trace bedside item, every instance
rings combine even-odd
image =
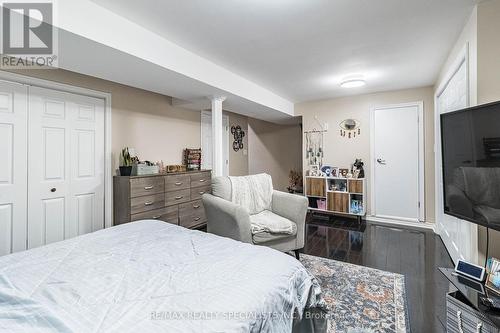
[[[175,173],[164,175],[134,176],[126,177],[114,176],[114,225],[145,219],[154,219],[190,228],[198,228],[206,225],[206,217],[201,199],[202,195],[211,191],[211,171],[194,171],[193,172]]]
[[[200,170],[201,170],[201,166],[202,152],[201,148],[195,149],[190,149],[186,148],[183,153],[184,157],[184,165],[186,166],[187,170],[187,171]]]
[[[481,266],[475,265],[462,260],[458,260],[455,268],[455,272],[462,275],[480,282],[484,281],[485,275],[485,269]]]

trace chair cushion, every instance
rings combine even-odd
[[[297,233],[297,227],[295,223],[283,217],[273,213],[268,210],[266,210],[258,214],[251,215],[250,218],[253,242],[257,244],[288,237],[294,237]]]
[[[229,177],[216,177],[212,179],[212,195],[219,197],[228,201],[231,201],[232,191],[232,186]]]

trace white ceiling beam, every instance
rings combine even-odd
[[[203,58],[128,20],[88,0],[58,1],[58,26],[62,29],[131,55],[203,83],[261,105],[278,111],[287,116],[294,116],[294,103],[226,69]]]

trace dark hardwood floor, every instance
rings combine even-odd
[[[452,262],[439,236],[430,231],[390,227],[363,221],[360,226],[356,220],[334,217],[329,220],[317,217],[309,216],[306,228],[306,243],[304,253],[333,259],[401,274],[405,276],[407,301],[409,313],[411,332],[415,333],[426,332],[446,332],[446,301],[445,294],[449,291],[450,285],[437,269],[439,267],[453,267]]]

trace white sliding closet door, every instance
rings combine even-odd
[[[36,87],[31,87],[29,99],[29,150],[28,193],[28,247],[32,248],[104,228],[104,100]]]
[[[26,141],[27,135],[26,127],[27,121],[27,88],[20,84],[0,82],[0,154],[1,158],[0,167],[0,255],[8,254],[26,249],[26,214],[27,200],[26,196],[27,180],[27,165],[26,161],[27,153]]]

